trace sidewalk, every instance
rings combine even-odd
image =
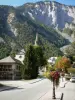
[[[53,100],[55,99],[52,99],[52,91],[50,91],[48,92],[39,99],[40,100]],[[68,81],[64,80],[66,79],[64,77],[62,82],[62,78],[60,78],[59,88],[64,88]],[[56,90],[56,99],[55,100],[63,100],[63,93],[61,92],[57,92]]]
[[[53,100],[55,99],[52,99],[52,91],[47,92],[44,96],[43,96],[38,100]],[[56,99],[55,100],[63,100],[63,93],[60,92],[56,92]]]
[[[60,84],[58,85],[62,88],[64,88],[68,81],[65,80],[65,78],[62,79],[64,80],[60,79]]]

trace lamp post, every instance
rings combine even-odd
[[[62,70],[62,75],[61,73],[62,83],[63,81],[63,68]]]
[[[55,90],[55,80],[53,78],[53,91],[52,98],[55,99],[56,99]]]
[[[58,71],[53,71],[51,72],[50,73],[50,79],[52,80],[53,84],[53,90],[52,99],[56,99],[55,90],[55,86],[57,86],[59,82],[59,78],[60,76]]]

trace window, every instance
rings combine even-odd
[[[20,58],[22,58],[21,54],[19,57]]]

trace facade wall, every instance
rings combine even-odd
[[[17,70],[17,64],[11,64],[7,63],[9,64],[0,64],[0,79],[5,79],[3,80],[7,79],[12,80],[19,79],[20,77],[20,72],[18,68]]]
[[[22,64],[25,56],[23,55],[16,55],[15,58],[16,59],[22,62]]]
[[[12,79],[12,65],[10,64],[0,64],[0,79]]]

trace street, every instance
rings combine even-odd
[[[52,93],[52,84],[48,79],[43,79],[45,80],[42,80],[33,84],[29,84],[21,86],[18,88],[11,89],[9,90],[1,91],[0,94],[0,100],[38,100],[43,96],[49,91],[51,91],[50,93]],[[68,82],[65,87],[66,88],[62,88],[58,87],[56,91],[57,92],[63,92],[64,94],[63,100],[75,100],[75,83]]]
[[[43,80],[36,83],[24,86],[21,86],[20,88],[9,90],[4,91],[0,92],[0,100],[40,100],[38,99],[42,96],[52,88],[52,85],[50,81],[46,79]]]

